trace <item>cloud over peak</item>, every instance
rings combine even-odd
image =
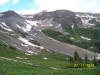
[[[35,0],[36,4],[40,6],[40,9],[45,10],[53,10],[64,9],[78,12],[100,12],[100,8],[99,10],[100,4],[100,0]]]
[[[3,5],[9,2],[11,0],[1,0],[0,3],[0,5]]]

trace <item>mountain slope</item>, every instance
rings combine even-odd
[[[100,31],[100,14],[98,13],[88,13],[74,12],[66,10],[58,10],[50,12],[45,11],[35,14],[31,20],[36,21],[37,26],[36,26],[37,28],[42,30],[49,29],[60,32],[65,35],[71,36],[69,38],[69,39],[72,38],[71,40],[73,41],[73,44],[82,48],[88,49],[93,51],[96,52],[100,53],[99,42],[100,42],[99,38],[100,33],[99,29]]]
[[[8,11],[6,12],[0,13],[0,34],[5,36],[0,36],[0,40],[1,38],[2,42],[5,42],[8,46],[10,45],[21,50],[31,53],[36,53],[42,51],[39,49],[43,49],[43,48],[47,50],[50,50],[61,53],[71,56],[73,56],[74,52],[77,51],[81,57],[84,57],[85,54],[89,54],[87,55],[92,59],[96,54],[90,51],[88,51],[84,49],[78,47],[67,43],[63,43],[50,38],[46,36],[41,32],[41,28],[37,28],[40,27],[41,27],[39,23],[35,21],[29,20],[16,13],[12,11]],[[75,14],[73,12],[67,11],[67,14],[66,11],[56,11],[52,13],[49,14],[54,14],[52,17],[56,17],[52,19],[54,20],[49,21],[50,24],[52,24],[52,22],[56,23],[57,26],[60,23],[64,24],[65,29],[67,27],[71,28],[70,27],[70,24],[76,23],[79,24],[80,22],[78,21],[81,21],[75,18]],[[48,16],[48,14],[47,14],[43,15],[43,20],[46,19]],[[35,44],[37,43],[33,43],[29,41],[33,41],[31,40],[35,41],[41,45],[39,46]],[[61,26],[61,31],[63,31],[63,26]],[[65,25],[67,22],[68,26]],[[61,18],[63,17],[65,16],[65,18]],[[47,22],[47,26],[49,25]],[[51,18],[51,15],[49,15],[50,17]],[[68,19],[68,21],[65,20]],[[43,22],[42,19],[41,22]],[[45,24],[46,20],[44,23]],[[54,28],[56,27],[51,27]],[[56,16],[55,14],[56,13]],[[67,15],[68,14],[70,15]],[[46,15],[46,18],[45,17]],[[42,26],[42,23],[41,24]]]
[[[58,53],[53,52],[51,51],[49,52],[44,50],[40,52],[37,54],[31,54],[26,52],[20,51],[17,50],[11,47],[7,47],[6,44],[0,41],[0,75],[34,75],[32,74],[37,75],[63,75],[70,74],[72,75],[74,72],[74,75],[78,75],[76,74],[83,75],[98,75],[100,74],[100,70],[99,72],[100,68],[99,67],[89,68],[69,68],[70,66],[69,67],[70,63],[68,61],[68,56]]]

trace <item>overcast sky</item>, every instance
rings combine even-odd
[[[6,11],[9,10],[13,10],[24,14],[31,13],[35,13],[39,11],[46,10],[51,11],[61,9],[69,10],[77,12],[89,12],[96,13],[100,13],[100,0],[0,0],[0,12]]]

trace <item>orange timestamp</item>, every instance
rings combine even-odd
[[[94,68],[94,64],[74,64],[74,66],[73,64],[74,68]]]

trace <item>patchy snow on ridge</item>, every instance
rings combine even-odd
[[[16,25],[17,27],[21,29],[21,28],[17,23]]]
[[[27,27],[21,27],[20,25],[16,24],[16,26],[20,29],[24,30],[26,32],[31,30],[32,26],[30,24],[26,23],[25,22],[26,26]]]
[[[21,46],[27,47],[28,45],[22,43]]]
[[[98,18],[91,15],[86,14],[80,15],[81,14],[76,14],[77,17],[81,17],[92,18]]]
[[[35,52],[30,51],[27,51],[28,53],[33,54]]]
[[[39,22],[36,21],[26,20],[27,23],[33,26],[38,26],[37,23]]]
[[[74,27],[74,23],[72,26],[72,30]]]
[[[17,38],[22,41],[24,43],[28,45],[29,45],[36,47],[40,47],[38,46],[34,44],[33,44],[26,39],[22,37]]]
[[[61,24],[60,24],[56,26],[54,27],[57,28],[61,27]]]
[[[8,31],[13,31],[13,30],[6,28],[1,25],[0,26],[1,28]]]
[[[38,53],[31,51],[28,50],[27,52],[30,54],[34,54],[38,55]]]
[[[14,31],[8,27],[3,21],[0,25],[1,28],[8,31]]]
[[[7,28],[9,27],[4,23],[4,22],[0,23]]]
[[[25,32],[30,31],[31,31],[32,26],[33,25],[27,22],[24,22],[25,26],[26,27],[23,26],[22,28],[20,25],[16,24],[16,26],[20,29],[24,30]]]
[[[40,46],[40,50],[46,49],[42,46]]]
[[[25,32],[30,31],[31,31],[31,29],[34,25],[34,29],[35,27],[38,28],[36,27],[41,26],[41,23],[37,22],[37,21],[25,20],[26,22],[25,21],[26,27],[22,28]]]
[[[100,20],[96,19],[97,22],[100,22]]]
[[[31,31],[32,25],[31,25],[27,23],[26,24],[26,31]]]
[[[90,41],[91,39],[83,36],[79,36],[83,39],[88,40]]]
[[[79,17],[81,20],[83,25],[94,26],[96,24],[93,24],[89,23],[89,21],[95,18],[96,19],[98,18],[92,15],[86,14],[76,14],[76,17]]]

